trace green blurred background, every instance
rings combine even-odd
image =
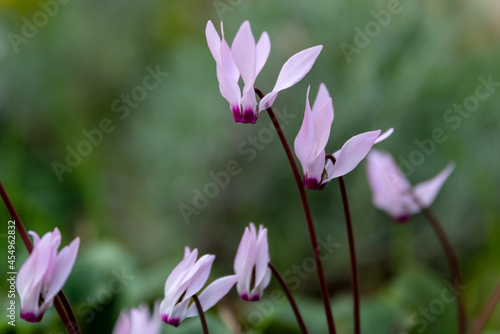
[[[498,1],[364,1],[261,1],[239,0],[203,1],[36,1],[5,0],[0,2],[0,176],[27,228],[42,234],[58,226],[63,233],[63,245],[80,235],[82,243],[75,267],[64,288],[85,333],[110,333],[121,309],[162,298],[165,279],[181,257],[186,244],[217,256],[210,279],[232,273],[232,261],[245,226],[251,221],[268,226],[271,257],[275,265],[288,276],[312,334],[327,332],[315,276],[309,270],[311,251],[292,175],[277,137],[268,138],[269,119],[263,113],[255,126],[234,123],[228,105],[219,93],[214,61],[206,45],[204,30],[208,20],[224,22],[226,37],[231,42],[240,24],[248,18],[256,36],[267,30],[272,44],[271,54],[255,85],[265,92],[271,90],[283,61],[298,51],[321,43],[325,47],[310,73],[297,85],[279,95],[274,107],[289,116],[284,131],[291,144],[300,126],[308,84],[315,96],[320,83],[325,82],[333,98],[336,116],[327,150],[334,152],[350,137],[364,131],[394,127],[396,132],[378,148],[390,151],[398,161],[412,161],[411,183],[416,183],[436,175],[451,159],[458,164],[433,205],[457,252],[466,286],[464,293],[471,325],[500,279],[499,165],[500,85],[490,86],[489,95],[464,115],[447,110],[472,99],[482,79],[500,82],[500,5]],[[357,245],[362,296],[362,325],[364,333],[456,333],[455,305],[440,301],[449,276],[442,249],[424,218],[418,214],[408,225],[395,225],[386,214],[373,208],[363,165],[345,177],[350,199]],[[327,244],[325,266],[338,333],[352,333],[352,308],[348,249],[338,186],[333,182],[320,192],[308,192],[318,234]],[[261,303],[249,304],[238,299],[235,289],[207,315],[212,333],[238,333],[233,323],[240,323],[240,333],[299,333],[288,303],[272,298],[279,287],[273,280]],[[13,329],[2,312],[1,333],[62,333],[62,326],[53,307],[38,326],[18,319]],[[194,208],[193,199],[234,159],[240,168],[226,186],[213,191],[218,193]],[[87,153],[58,178],[53,162],[65,164],[68,152],[79,148]],[[164,333],[201,333],[198,319],[187,319],[178,329],[164,325]],[[167,73],[152,90],[141,90],[144,78],[155,68]],[[1,222],[5,229],[0,231],[1,251],[7,254],[7,210],[0,209]],[[416,143],[429,142],[435,129],[442,129],[447,139],[421,149]],[[127,112],[121,95],[147,91]],[[496,310],[487,326],[487,333],[500,333],[500,309]],[[85,147],[85,134],[101,127],[109,131],[93,138],[97,144]],[[8,282],[1,279],[0,304],[6,315]],[[395,9],[383,25],[370,23],[387,7]],[[18,269],[27,256],[19,237],[16,252]],[[249,154],[251,136],[260,137],[257,150]],[[180,213],[187,205],[195,209],[188,218]],[[421,313],[423,308],[435,310],[427,320]],[[356,31],[370,29],[364,39]],[[0,267],[7,273],[6,255]],[[306,269],[306,273],[293,272],[296,267]],[[349,54],[345,45],[358,48]],[[121,283],[110,288],[118,276]]]

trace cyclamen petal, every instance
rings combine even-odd
[[[431,205],[445,181],[449,176],[455,167],[454,163],[449,163],[446,168],[433,178],[427,181],[418,184],[413,188],[400,171],[391,155],[387,153],[374,150],[368,155],[366,167],[368,179],[373,196],[373,200],[374,206],[388,213],[396,222],[405,222],[409,220],[413,214],[418,213],[423,207],[427,207]]]
[[[184,253],[184,258],[174,269],[166,280],[165,289],[165,297],[162,301],[159,308],[160,318],[166,323],[177,327],[187,316],[193,316],[191,300],[193,296],[199,292],[205,284],[208,278],[212,264],[215,258],[213,255],[204,255],[200,259],[196,260],[198,252],[196,248],[192,251],[186,247]],[[234,281],[230,287],[228,281],[222,281],[227,284],[221,285],[216,284],[209,290],[206,289],[200,294],[203,298],[208,308],[212,306],[228,292],[236,280],[232,279]],[[214,292],[215,287],[219,287]]]
[[[329,160],[326,165],[326,169],[328,176],[327,181],[344,175],[352,171],[366,156],[374,144],[380,133],[380,130],[377,130],[356,135],[348,140],[339,151],[335,152],[333,155],[336,160],[335,165]]]
[[[272,106],[279,92],[292,86],[299,82],[311,69],[320,53],[322,49],[323,45],[319,45],[301,51],[293,56],[285,62],[280,72],[276,83],[272,91],[265,96],[261,101],[259,105],[259,112]]]
[[[52,305],[54,297],[61,289],[68,277],[73,267],[78,249],[79,243],[79,238],[75,238],[69,246],[63,248],[58,254],[57,249],[60,245],[61,237],[59,230],[56,227],[53,232],[49,232],[40,238],[35,232],[30,232],[34,240],[34,244],[33,249],[29,257],[21,267],[17,276],[16,285],[21,301],[21,311],[20,316],[25,320],[31,322],[40,322],[46,310]]]
[[[250,223],[249,227],[245,229],[243,236],[238,249],[234,264],[235,273],[240,276],[236,287],[241,298],[248,301],[257,301],[262,297],[264,288],[269,284],[271,272],[268,266],[270,261],[267,237],[267,230],[261,224],[258,233],[254,224]]]
[[[433,178],[427,181],[417,184],[414,188],[414,194],[418,200],[420,205],[424,207],[429,207],[432,203],[446,180],[455,168],[455,163],[451,162],[437,175]]]
[[[150,314],[148,306],[144,304],[139,305],[137,308],[134,308],[129,311],[122,311],[114,328],[112,334],[141,334],[145,333],[152,334],[157,334],[161,333],[161,320],[158,315],[159,304],[155,302],[154,311]]]
[[[290,58],[282,67],[273,91],[262,99],[259,108],[256,100],[254,84],[256,79],[266,62],[270,52],[271,46],[268,34],[264,31],[256,44],[249,21],[245,21],[240,27],[230,49],[224,38],[223,26],[221,21],[221,38],[215,29],[212,22],[208,21],[205,32],[208,46],[216,63],[217,75],[221,94],[229,103],[235,122],[248,123],[254,124],[257,120],[261,110],[270,107],[274,101],[278,92],[292,86],[303,78],[310,70],[321,50],[322,46],[318,46],[301,51]],[[244,84],[243,90],[241,90],[238,82],[241,74]]]
[[[47,291],[45,298],[49,299],[53,299],[62,288],[67,279],[71,273],[72,267],[76,259],[80,241],[78,237],[77,239],[73,240],[70,244],[62,249],[57,256],[55,260],[53,271],[53,275],[48,283],[49,288]]]
[[[246,86],[252,86],[256,78],[256,44],[249,22],[245,21],[240,27],[233,41],[231,49],[234,61],[239,71]]]
[[[239,279],[239,275],[230,275],[218,279],[213,282],[208,286],[204,290],[198,297],[204,313],[213,306],[221,299],[225,296]],[[198,315],[198,311],[194,302],[188,309],[186,317],[192,317]]]
[[[368,132],[354,136],[345,143],[340,150],[333,154],[334,162],[330,159],[326,159],[325,148],[329,137],[334,116],[334,110],[331,98],[325,85],[321,84],[312,109],[310,108],[309,97],[309,87],[306,96],[306,106],[303,123],[295,140],[294,144],[295,152],[302,166],[304,176],[303,177],[304,186],[313,190],[319,190],[323,189],[327,182],[335,178],[345,175],[354,169],[368,153],[374,144],[384,140],[392,134],[393,130],[392,128],[380,135],[380,130]]]

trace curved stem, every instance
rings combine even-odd
[[[209,334],[208,328],[204,314],[202,307],[197,295],[195,293],[192,297],[196,306],[200,318],[202,329],[204,334]]]
[[[303,210],[305,217],[314,259],[323,303],[327,320],[328,328],[330,334],[335,334],[336,332],[329,297],[328,291],[318,245],[317,238],[306,194],[298,168],[285,136],[277,119],[271,107],[267,111],[279,137],[293,172],[294,178],[298,189]],[[257,87],[255,90],[256,94],[262,99],[264,95]]]
[[[445,233],[439,221],[430,208],[423,207],[415,196],[416,203],[421,207],[422,212],[430,223],[435,232],[438,237],[446,255],[449,268],[454,279],[454,284],[460,286],[462,285],[462,282],[459,269],[458,262],[453,250],[452,246]],[[465,334],[466,328],[466,316],[463,298],[462,294],[458,294],[457,297],[458,326],[458,334]]]
[[[68,334],[80,334],[81,332],[72,309],[62,289],[54,299],[54,306],[58,314],[64,325],[65,329]],[[2,183],[0,181],[0,195],[12,219],[15,223],[16,230],[17,230],[29,254],[31,254],[33,247],[32,243],[26,230]]]
[[[357,334],[361,333],[360,324],[360,309],[359,294],[358,279],[357,266],[354,236],[348,201],[347,193],[343,177],[341,175],[338,179],[342,199],[345,218],[348,237],[349,245],[351,268],[351,275],[353,294],[354,316],[354,333]]]
[[[472,334],[480,334],[482,331],[489,317],[495,308],[500,299],[500,283],[499,283],[496,288],[493,294],[493,295],[481,313],[481,314],[475,324],[472,331]]]
[[[271,270],[273,274],[278,281],[286,295],[290,303],[298,323],[300,329],[303,334],[308,334],[308,332],[300,312],[291,292],[283,278],[275,267],[269,262],[268,266]]]

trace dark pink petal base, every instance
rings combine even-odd
[[[177,318],[169,318],[169,315],[167,314],[163,314],[162,316],[162,320],[166,323],[171,325],[175,327],[178,327],[180,323],[180,320]]]
[[[258,118],[258,114],[257,116],[253,109],[246,109],[242,115],[240,107],[235,106],[237,107],[231,107],[233,114],[235,122],[251,124],[255,124]]]
[[[304,178],[304,186],[309,189],[314,190],[321,190],[325,187],[326,183],[324,184],[320,184],[318,180],[314,178]]]
[[[412,216],[411,214],[404,214],[406,215],[402,215],[394,219],[396,223],[401,224],[407,223],[407,222],[411,220]]]
[[[34,323],[37,323],[41,321],[43,317],[43,313],[37,316],[34,313],[30,312],[26,312],[26,313],[21,309],[20,313],[20,317],[26,321]]]
[[[243,300],[248,301],[249,301],[253,302],[258,301],[260,300],[260,296],[258,295],[256,295],[251,298],[247,295],[249,294],[243,293],[245,294],[241,294],[240,296]]]

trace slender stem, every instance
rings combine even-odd
[[[195,293],[192,297],[196,306],[200,318],[202,329],[204,334],[209,334],[209,332],[205,317],[202,307],[197,295]]]
[[[354,333],[357,334],[361,333],[360,324],[360,307],[359,294],[358,279],[357,266],[354,236],[348,200],[347,193],[343,177],[341,175],[338,179],[343,205],[348,237],[349,245],[351,268],[351,276],[353,293],[354,315]]]
[[[69,302],[69,301],[63,291],[61,290],[56,297],[60,301],[67,313],[70,325],[72,326],[75,334],[81,334],[81,330],[79,327],[77,319]]]
[[[290,303],[298,323],[300,329],[303,334],[308,334],[308,332],[300,312],[291,292],[283,278],[275,267],[270,263],[268,265],[272,272],[275,277],[278,281],[286,295]]]
[[[300,174],[294,158],[282,129],[271,107],[267,111],[279,137],[293,172],[294,178],[298,189],[303,210],[305,217],[314,259],[323,303],[326,315],[329,332],[331,334],[335,334],[336,332],[329,297],[324,271],[320,255],[318,243],[313,221],[307,198]],[[256,94],[262,99],[264,95],[257,87],[255,90]]]
[[[445,233],[439,221],[430,208],[424,207],[419,202],[415,196],[416,203],[417,202],[421,208],[422,212],[430,223],[439,239],[442,246],[444,250],[451,273],[454,278],[454,282],[458,285],[462,285],[461,277],[457,259],[454,253],[452,246]],[[457,299],[458,325],[458,334],[465,334],[466,328],[466,316],[463,298],[462,294],[458,294]]]
[[[499,283],[496,288],[491,299],[490,299],[485,307],[481,313],[480,317],[479,317],[474,326],[472,332],[472,334],[480,334],[488,319],[491,314],[495,308],[500,299],[500,283]]]
[[[80,334],[81,332],[72,309],[62,289],[54,299],[54,306],[58,314],[64,325],[65,329],[68,334]],[[33,247],[32,243],[25,228],[2,183],[0,181],[0,195],[12,219],[15,223],[15,226],[29,254],[31,254]]]
[[[2,183],[0,181],[0,194],[5,205],[12,219],[15,223],[16,230],[17,230],[29,254],[32,252],[33,246],[30,239],[28,234],[13,205]]]

